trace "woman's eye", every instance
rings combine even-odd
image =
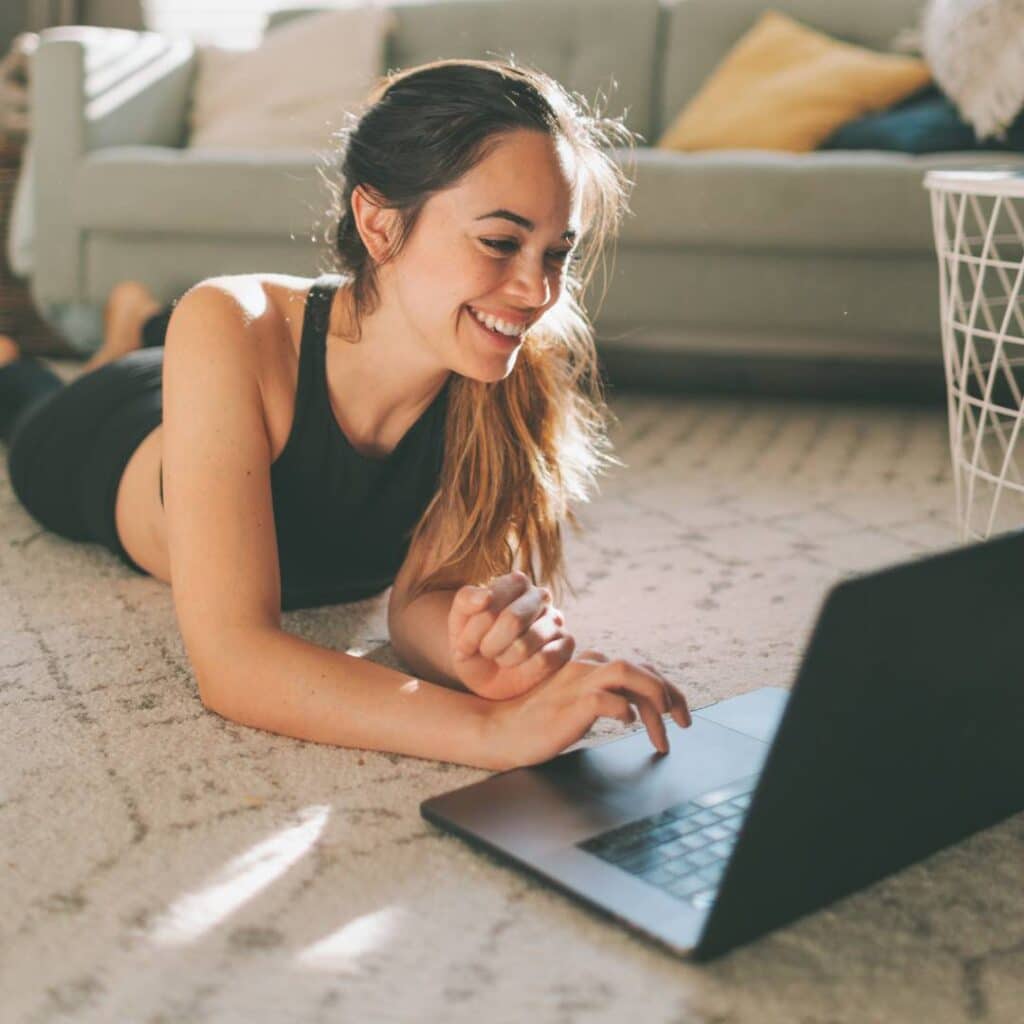
[[[510,253],[517,248],[517,243],[508,240],[480,239],[484,244],[492,248],[503,252]]]
[[[510,254],[518,248],[518,244],[512,240],[492,239],[480,239],[484,244],[492,248],[505,253]],[[549,257],[553,258],[556,262],[561,263],[567,262],[569,257],[573,255],[573,250],[567,249],[568,250],[555,251],[548,253]]]

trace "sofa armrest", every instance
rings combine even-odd
[[[70,26],[44,30],[33,58],[30,78],[33,161],[32,202],[35,223],[33,295],[38,303],[76,300],[82,297],[80,233],[75,223],[71,199],[78,162],[90,151],[117,145],[183,146],[187,137],[190,92],[197,61],[195,45],[187,37],[84,26]]]
[[[196,45],[186,36],[72,25],[43,31],[33,60],[31,105],[34,137],[59,133],[80,153],[113,145],[150,145],[180,147],[187,142],[189,101],[197,62]]]

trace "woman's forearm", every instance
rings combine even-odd
[[[487,717],[490,701],[467,692],[461,693],[358,657],[324,648],[282,631],[247,631],[225,647],[245,651],[230,667],[221,666],[217,677],[200,684],[206,706],[228,719],[279,734],[333,745],[391,752],[485,768],[499,768],[502,764],[499,753],[488,748]]]
[[[406,665],[415,673],[448,687],[466,690],[464,684],[455,677],[449,644],[448,629],[449,612],[457,589],[426,592],[407,604],[395,599],[389,604],[388,617],[389,636],[393,647]]]

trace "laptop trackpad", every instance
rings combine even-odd
[[[781,687],[766,686],[744,694],[718,702],[693,712],[693,714],[752,736],[766,743],[770,743],[780,721],[789,697],[789,690]]]
[[[562,807],[574,807],[569,817],[581,825],[585,819],[594,834],[695,797],[760,771],[770,744],[694,713],[692,727],[685,730],[666,720],[671,749],[667,757],[657,754],[645,729],[635,731],[629,737],[572,752],[534,769],[563,795]],[[582,837],[579,833],[562,837],[576,843]]]
[[[559,789],[598,813],[603,828],[652,814],[674,804],[692,798],[760,771],[790,693],[782,688],[766,687],[693,711],[693,726],[687,730],[664,718],[672,750],[665,758],[657,754],[645,729],[636,730],[629,736],[575,751],[532,770],[556,782]]]

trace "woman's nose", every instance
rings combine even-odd
[[[524,306],[535,307],[539,308],[548,304],[551,295],[549,278],[546,269],[543,265],[538,267],[533,261],[523,259],[516,262],[517,271],[513,288],[520,297]]]

